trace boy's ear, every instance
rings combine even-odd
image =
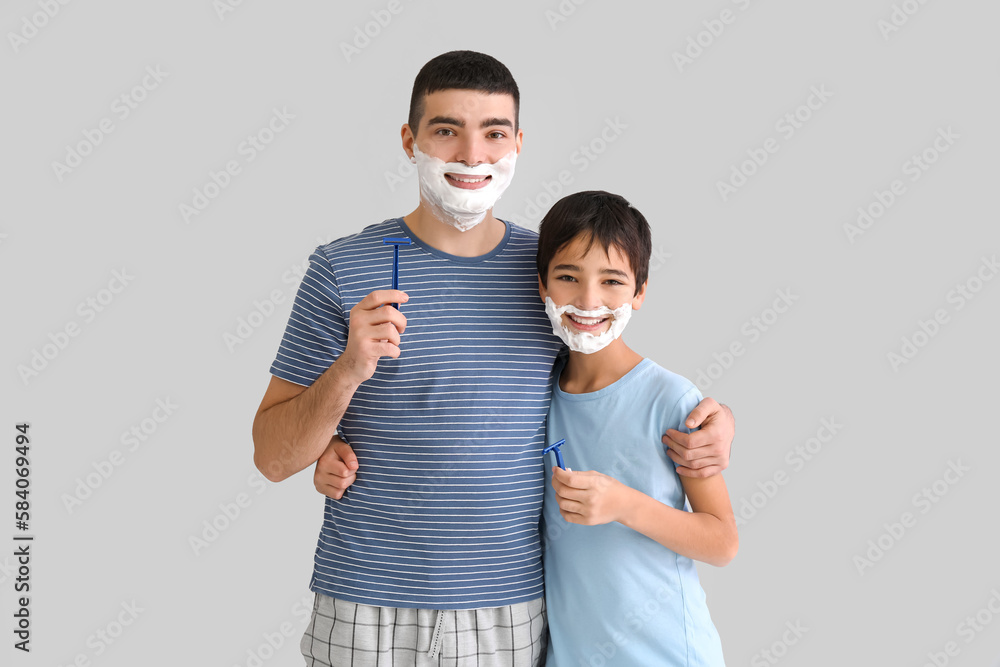
[[[542,281],[541,275],[539,272],[538,277],[538,284],[539,294],[543,303],[547,295],[547,291]]]
[[[646,289],[648,284],[648,279],[646,283],[645,281],[640,288],[639,293],[633,297],[632,304],[632,310],[639,310],[641,306],[644,301],[646,293]]]

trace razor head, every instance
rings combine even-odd
[[[557,464],[561,469],[565,470],[565,464],[560,449],[565,443],[565,439],[563,439],[543,449],[543,456],[551,451],[555,455]]]
[[[411,238],[383,237],[383,245],[411,245],[412,243]]]

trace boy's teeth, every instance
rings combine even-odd
[[[603,321],[604,318],[584,318],[576,316],[570,315],[570,319],[580,324],[587,325],[593,325]]]

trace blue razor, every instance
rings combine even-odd
[[[392,245],[394,248],[393,258],[392,285],[392,290],[398,290],[398,271],[399,245],[412,245],[411,238],[401,237],[383,237],[383,245]],[[397,309],[399,308],[399,303],[393,303],[392,306]]]
[[[550,446],[546,447],[543,451],[543,456],[551,451],[554,453],[557,465],[562,469],[565,470],[564,461],[560,449],[565,443],[565,439],[562,439]]]

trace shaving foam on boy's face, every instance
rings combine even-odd
[[[546,312],[553,327],[554,334],[563,340],[572,351],[591,354],[604,348],[620,336],[631,316],[632,306],[630,301],[614,309],[604,306],[594,310],[581,310],[570,304],[557,307],[550,296],[545,296]],[[603,319],[613,318],[608,329],[598,333],[571,329],[563,323],[563,314],[567,314],[574,323],[582,327],[593,328],[598,332],[604,325]]]
[[[495,163],[478,165],[471,167],[459,162],[447,162],[423,153],[414,142],[412,149],[418,174],[421,195],[436,217],[462,231],[467,231],[481,222],[508,186],[513,176],[517,152],[513,150]]]

